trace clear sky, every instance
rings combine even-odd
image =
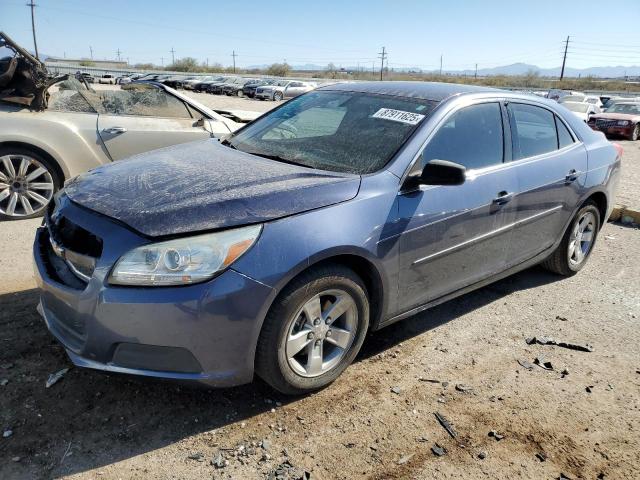
[[[203,61],[231,64],[233,49],[237,54],[237,66],[245,66],[285,61],[295,65],[310,63],[325,65],[329,62],[344,66],[366,65],[370,68],[382,46],[389,51],[389,67],[439,68],[441,53],[445,69],[484,68],[519,62],[535,64],[541,67],[557,67],[561,62],[564,38],[571,34],[568,65],[577,68],[614,65],[640,65],[640,0],[620,0],[609,2],[598,0],[439,0],[379,0],[359,1],[337,0],[224,0],[156,1],[128,0],[36,0],[36,25],[39,50],[44,54],[77,58],[90,56],[90,45],[95,59],[114,59],[118,48],[130,63],[149,62],[168,65],[174,48],[176,58],[191,56]],[[0,0],[0,28],[29,49],[33,49],[30,12],[25,0]]]

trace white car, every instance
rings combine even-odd
[[[96,91],[88,89],[74,78],[62,77],[51,81],[44,65],[25,51],[20,49],[27,68],[38,73],[38,78],[26,75],[18,69],[14,75],[4,75],[0,64],[0,219],[30,218],[41,215],[57,190],[69,179],[92,168],[151,150],[191,141],[213,138],[223,138],[257,116],[254,112],[214,111],[168,87],[157,83],[133,83],[118,89]]]
[[[602,108],[603,104],[599,96],[594,95],[578,94],[567,95],[562,97],[558,99],[558,103],[574,102],[581,103],[588,103],[597,106],[598,108]]]
[[[586,123],[593,114],[601,113],[601,109],[598,106],[591,103],[583,102],[568,102],[561,102],[562,105],[569,110],[576,116],[582,120]]]
[[[308,82],[283,80],[275,83],[274,85],[267,85],[261,86],[256,89],[255,98],[262,100],[268,99],[269,100],[279,101],[285,98],[292,98],[312,90],[318,86],[314,83]]]
[[[104,74],[98,79],[98,83],[101,84],[111,84],[115,85],[116,83],[116,79],[113,75],[109,74]]]

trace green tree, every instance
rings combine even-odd
[[[291,71],[291,67],[286,63],[274,63],[268,67],[266,72],[268,75],[275,76],[284,77],[288,75]]]
[[[196,72],[202,70],[196,59],[191,57],[186,57],[181,59],[177,60],[172,64],[166,67],[166,70],[172,71],[189,72]]]

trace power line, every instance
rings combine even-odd
[[[35,12],[34,12],[36,5],[33,0],[29,1],[31,2],[25,4],[30,7],[31,11],[31,16],[32,30],[34,45],[35,55],[38,60],[39,56],[36,38],[35,21]]]
[[[386,51],[386,49],[383,45],[381,53],[379,55],[380,60],[381,58],[380,75],[380,81],[382,81],[383,77],[384,62],[388,55]]]

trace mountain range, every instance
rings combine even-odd
[[[510,76],[525,75],[531,72],[535,72],[539,75],[545,77],[558,77],[562,67],[542,68],[535,65],[524,63],[513,63],[513,64],[489,68],[478,68],[478,76],[488,76],[505,75]],[[565,77],[585,77],[589,76],[605,78],[619,78],[627,76],[635,77],[640,76],[640,66],[605,66],[601,67],[576,68],[565,67]],[[321,71],[326,70],[326,65],[308,64],[301,65],[292,65],[292,70],[305,71]],[[471,76],[475,74],[474,69],[458,70],[443,69],[443,73],[453,75],[464,75]],[[409,71],[426,73],[437,72],[437,70],[427,70],[417,67],[394,68],[394,71],[411,72]],[[356,66],[336,65],[340,68],[350,71],[357,70]],[[269,65],[253,65],[246,68],[250,69],[256,68],[265,69]]]

